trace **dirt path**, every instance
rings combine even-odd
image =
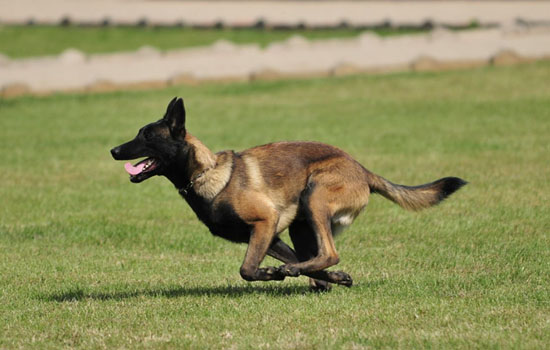
[[[335,39],[310,42],[300,37],[293,37],[286,41],[272,44],[263,49],[256,45],[237,45],[221,41],[209,47],[197,48],[160,52],[153,48],[143,48],[135,52],[94,55],[87,56],[77,50],[68,50],[58,56],[0,61],[0,89],[5,97],[28,93],[38,94],[59,91],[99,91],[140,87],[149,87],[206,81],[273,79],[289,77],[327,76],[365,72],[378,72],[412,70],[432,70],[453,69],[494,64],[506,64],[550,58],[550,27],[540,27],[533,29],[517,28],[478,30],[456,32],[440,29],[428,34],[382,38],[368,32],[354,39]]]

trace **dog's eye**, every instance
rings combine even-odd
[[[151,131],[149,129],[145,129],[143,132],[143,135],[145,139],[150,139],[152,135],[151,136]]]

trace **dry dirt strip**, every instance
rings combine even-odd
[[[368,27],[385,23],[397,26],[418,26],[428,21],[435,24],[463,26],[475,21],[481,24],[501,24],[519,20],[530,23],[550,22],[550,2],[546,1],[300,1],[232,1],[102,0],[0,0],[0,23],[40,23],[49,24],[68,23],[95,25],[101,24],[124,25],[146,24],[153,25],[171,25],[212,26],[221,24],[228,27],[251,26],[261,23],[267,26],[292,26],[301,25],[315,27],[331,27],[345,23],[351,26]]]
[[[286,41],[272,44],[263,49],[256,45],[237,45],[223,41],[207,47],[161,52],[153,48],[145,47],[135,52],[94,55],[87,56],[76,50],[68,50],[58,56],[12,60],[6,58],[0,59],[0,89],[3,96],[12,96],[29,93],[40,94],[62,91],[100,91],[141,87],[150,87],[207,81],[245,81],[259,79],[274,79],[290,77],[328,76],[366,72],[380,72],[414,70],[438,70],[480,66],[491,64],[506,64],[550,58],[550,27],[513,27],[506,29],[488,29],[454,32],[443,29],[437,29],[428,34],[382,38],[368,32],[356,38],[308,41],[301,37],[293,37]]]

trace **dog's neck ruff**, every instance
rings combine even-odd
[[[203,167],[201,171],[197,173],[186,183],[184,187],[178,189],[180,194],[184,196],[188,194],[191,189],[197,196],[209,201],[213,200],[226,186],[230,180],[233,168],[233,153],[227,151],[216,154],[216,162],[214,166],[209,166]]]

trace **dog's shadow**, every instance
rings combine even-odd
[[[300,295],[317,293],[306,286],[299,286],[295,285],[287,286],[259,286],[255,285],[233,286],[189,287],[178,285],[173,285],[169,286],[152,288],[143,288],[137,289],[130,286],[116,289],[124,289],[111,292],[98,291],[90,290],[90,288],[75,287],[65,291],[42,295],[41,299],[46,301],[61,302],[69,302],[87,300],[97,300],[101,301],[114,300],[121,300],[133,298],[144,297],[158,298],[199,297],[208,296],[239,297],[244,295],[261,294],[269,295],[275,297],[282,297],[294,295]]]

